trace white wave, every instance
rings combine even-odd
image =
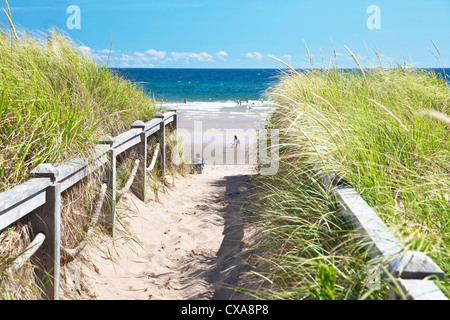
[[[182,110],[210,111],[234,111],[238,112],[255,111],[266,111],[272,107],[270,101],[254,101],[244,102],[238,105],[236,101],[218,101],[214,102],[208,101],[189,101],[186,103],[178,103],[166,102],[158,103],[159,106],[165,107],[169,109]]]

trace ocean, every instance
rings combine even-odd
[[[271,84],[275,82],[280,71],[275,69],[152,69],[136,69],[112,69],[121,76],[141,86],[145,92],[153,97],[158,102],[169,108],[208,111],[244,111],[248,110],[257,111],[266,111],[267,107],[264,104],[265,92]],[[236,103],[238,98],[242,104]]]
[[[266,99],[265,92],[276,80],[281,71],[277,69],[187,69],[181,68],[177,69],[159,68],[122,68],[113,70],[121,76],[141,86],[146,93],[154,97],[156,101],[170,108],[188,110],[211,111],[250,111],[254,112],[261,111],[267,111],[267,105],[261,104],[261,98]],[[435,72],[441,76],[443,75],[443,69],[427,69]],[[444,69],[449,82],[450,69]],[[237,105],[237,98],[241,101],[241,105]],[[186,97],[188,103],[183,103]]]
[[[250,164],[251,160],[248,156],[255,144],[257,134],[255,130],[262,129],[271,109],[270,102],[266,101],[265,91],[275,82],[280,71],[275,69],[114,69],[120,76],[137,84],[148,94],[154,97],[158,106],[177,110],[178,118],[178,138],[182,139],[184,147],[185,162],[191,162],[195,155],[201,154],[207,164]],[[234,136],[238,137],[241,142],[239,152],[233,146]]]
[[[178,118],[178,136],[183,142],[188,162],[192,161],[196,154],[201,154],[208,164],[247,164],[252,162],[248,156],[255,147],[256,136],[260,134],[271,108],[270,101],[267,101],[266,90],[277,81],[277,77],[282,71],[275,69],[159,69],[155,68],[145,69],[111,69],[121,76],[139,85],[143,90],[157,101],[158,106],[177,110]],[[232,148],[235,135],[241,140],[241,150],[246,150],[238,160],[236,157],[236,149]],[[444,74],[443,69],[430,69],[440,75]],[[450,76],[450,69],[446,69],[445,73]],[[352,69],[345,71],[352,72],[360,72]],[[259,131],[257,135],[253,130]],[[238,98],[242,103],[237,103]]]

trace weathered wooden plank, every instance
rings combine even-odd
[[[26,181],[21,184],[9,189],[2,193],[0,193],[0,213],[19,202],[25,200],[39,192],[43,190],[50,185],[50,178],[33,178],[27,181]]]
[[[161,121],[160,125],[160,129],[158,133],[158,138],[160,149],[159,153],[160,155],[159,169],[162,176],[164,179],[165,167],[165,160],[166,156],[165,147],[165,125],[164,121]],[[164,119],[164,115],[160,113],[157,113],[154,117],[159,118],[162,120]]]
[[[101,165],[107,162],[107,157],[106,155],[110,147],[108,144],[99,144],[94,147],[93,157],[98,163],[98,165]]]
[[[406,251],[400,255],[389,261],[390,269],[393,276],[398,277],[404,279],[423,279],[426,277],[433,275],[439,279],[443,281],[445,276],[444,273],[435,262],[424,253],[417,251]]]
[[[52,300],[59,300],[60,274],[60,248],[61,208],[61,187],[59,183],[49,185],[46,191],[46,195],[45,204],[39,208],[30,215],[31,225],[32,231],[34,235],[41,233],[45,234],[45,239],[43,243],[36,252],[33,257],[36,266],[35,271],[40,286],[46,298]]]
[[[113,148],[118,146],[139,135],[142,130],[136,129],[131,129],[129,130],[124,132],[114,137],[113,138]]]
[[[116,204],[117,192],[116,188],[117,184],[116,180],[117,171],[116,173],[117,161],[116,156],[117,156],[116,152],[113,148],[108,151],[108,161],[106,174],[107,178],[107,192],[103,207],[104,217],[104,221],[113,238],[115,235],[115,230],[116,208]]]
[[[50,178],[33,178],[0,194],[0,230],[2,230],[31,212],[45,203],[46,189],[50,184]]]
[[[147,138],[156,133],[160,130],[160,125],[161,121],[160,120],[157,126],[152,128],[147,131],[145,131],[146,137]]]
[[[171,117],[173,117],[176,113],[173,111],[169,111],[164,113],[163,112],[164,120],[166,120]]]
[[[140,200],[145,201],[146,193],[146,186],[147,184],[146,177],[147,169],[146,171],[147,155],[147,139],[145,131],[144,133],[145,125],[142,121],[136,121],[132,126],[132,128],[141,129],[140,138],[141,139],[140,143],[136,145],[135,149],[139,162],[137,173],[132,183],[131,188],[132,191]]]
[[[139,129],[133,129],[128,131],[127,131],[113,138],[114,140],[112,147],[115,151],[117,155],[127,150],[132,147],[141,142],[140,133],[143,131]]]
[[[45,235],[45,239],[43,243],[36,252],[33,257],[36,261],[34,262],[37,267],[34,270],[37,276],[38,282],[44,293],[47,299],[55,300],[59,299],[60,267],[60,240],[61,236],[60,232],[61,226],[61,185],[55,181],[59,175],[59,171],[50,164],[42,164],[32,171],[32,175],[39,176],[49,177],[52,183],[47,187],[45,203],[30,215],[32,233],[35,235],[41,233]]]
[[[165,112],[163,115],[164,123],[166,125],[174,121],[175,120],[176,112],[170,111],[169,112]]]
[[[342,206],[341,215],[352,224],[354,230],[356,230],[371,257],[374,258],[380,256],[380,255],[387,258],[391,257],[403,251],[403,246],[393,235],[374,211],[362,198],[354,189],[347,186],[339,186],[335,188],[336,198]]]
[[[172,124],[174,131],[175,129],[175,134],[178,134],[178,115],[176,110],[168,110],[174,112],[173,119],[173,126]],[[178,141],[178,139],[175,140]]]
[[[164,124],[166,125],[174,121],[174,117],[172,116],[164,120]]]
[[[396,285],[391,284],[391,288],[389,294],[389,300],[399,300],[403,298],[410,300],[448,300],[446,296],[442,293],[437,285],[433,281],[429,280],[422,280],[400,279],[395,279]],[[399,292],[397,291],[402,290]]]
[[[342,214],[352,225],[371,258],[377,258],[388,263],[389,270],[394,276],[406,279],[422,279],[430,275],[434,275],[443,280],[444,275],[443,271],[425,254],[421,252],[409,251],[405,251],[402,244],[398,240],[388,229],[379,217],[353,188],[346,186],[339,186],[335,188],[336,197],[342,206]]]
[[[158,131],[160,127],[161,119],[153,119],[145,123],[144,132],[146,132],[146,135],[147,137]]]
[[[87,176],[90,172],[87,165],[86,166],[86,161],[80,160],[79,164],[75,162],[66,163],[62,164],[56,168],[60,173],[56,181],[61,184],[61,192],[71,187]]]
[[[34,210],[45,203],[45,190],[50,184],[50,179],[46,178],[33,178],[23,183],[0,194],[0,230],[19,220]],[[89,165],[86,160],[80,159],[76,159],[69,163],[65,163],[55,168],[58,172],[57,178],[57,182],[61,184],[62,191],[66,190],[82,179],[88,174],[107,162],[107,156],[106,152],[110,149],[108,145],[99,145],[94,148],[94,159]],[[37,174],[39,169],[37,167],[33,173]]]
[[[128,137],[128,140],[121,142],[123,143],[118,144],[114,138],[114,145],[112,146],[116,153],[116,155],[118,155],[127,150],[133,147],[141,142],[141,138],[139,133],[135,131],[133,134]]]

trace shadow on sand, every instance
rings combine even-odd
[[[233,176],[227,176],[213,184],[225,191],[223,194],[215,195],[210,201],[217,203],[221,202],[225,205],[217,212],[224,220],[224,237],[216,256],[212,257],[205,257],[202,263],[204,270],[194,270],[183,275],[185,281],[192,284],[193,280],[203,282],[215,290],[211,297],[211,292],[199,293],[190,297],[189,299],[197,300],[202,299],[223,300],[238,299],[251,299],[250,296],[237,292],[232,288],[237,285],[241,275],[249,270],[245,262],[246,258],[249,252],[243,252],[243,245],[245,233],[244,230],[245,226],[244,211],[247,205],[245,200],[248,193],[247,186],[251,176],[249,175],[237,175]],[[189,261],[185,261],[185,265],[194,264],[199,257],[194,257]]]

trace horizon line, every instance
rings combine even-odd
[[[201,69],[222,70],[226,69],[243,70],[284,70],[290,68],[284,67],[285,68],[269,67],[258,67],[260,68],[252,67],[135,67],[131,66],[127,67],[111,67],[107,66],[107,68],[116,69]],[[450,66],[440,67],[414,67],[408,66],[407,69],[435,69],[439,70],[446,69],[450,69]],[[357,67],[350,67],[346,68],[342,67],[336,69],[340,70],[344,70],[342,69],[348,70],[352,69],[361,70]],[[313,70],[331,70],[335,68],[326,68],[320,67],[322,68],[313,68]],[[311,70],[311,67],[303,68],[298,68],[292,67],[296,70]],[[373,69],[377,69],[380,67],[365,67],[362,69],[367,70]],[[393,67],[382,67],[382,69],[390,69]]]

